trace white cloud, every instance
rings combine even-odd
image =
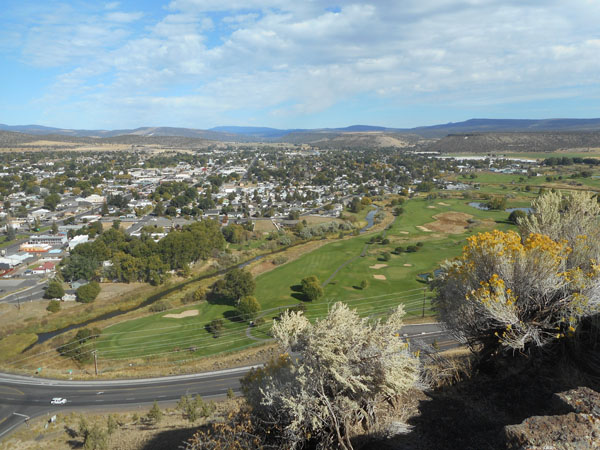
[[[187,123],[215,111],[219,114],[247,109],[268,110],[275,114],[309,115],[361,94],[381,96],[398,103],[424,98],[444,102],[508,102],[526,98],[552,98],[553,92],[570,92],[571,87],[596,83],[600,67],[600,33],[596,30],[600,17],[600,3],[583,0],[538,2],[534,0],[384,0],[370,3],[291,2],[282,0],[172,0],[153,24],[148,13],[119,11],[117,2],[104,5],[109,11],[84,13],[65,6],[38,16],[26,34],[22,51],[31,64],[70,67],[56,80],[55,93],[67,97],[101,100],[108,110],[113,100],[117,110],[133,110],[150,117],[149,108],[156,108],[180,118],[188,117]],[[92,97],[89,92],[90,85],[97,89]],[[135,23],[144,17],[144,28]],[[97,77],[107,76],[101,84]]]

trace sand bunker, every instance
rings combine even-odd
[[[371,269],[379,269],[389,266],[386,264],[375,264],[375,265],[368,267]]]
[[[416,226],[416,228],[424,232],[431,232],[432,230],[423,226]]]
[[[162,317],[166,318],[170,318],[179,319],[189,317],[196,316],[200,313],[199,312],[198,310],[188,310],[182,312],[178,314],[168,314]]]
[[[445,206],[449,206],[451,205],[443,202],[438,202],[438,205]]]
[[[385,280],[387,279],[385,275],[373,275],[374,278],[378,280]]]
[[[436,207],[432,205],[426,207],[429,209],[436,209]]]
[[[409,232],[407,231],[399,231],[400,234],[409,234]]]
[[[457,212],[447,212],[434,215],[433,217],[437,221],[425,224],[428,230],[454,234],[459,234],[464,232],[469,224],[468,222],[473,216],[465,213]]]
[[[404,267],[412,267],[412,264],[410,264],[406,263],[408,264],[403,264]]]

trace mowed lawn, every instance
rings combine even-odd
[[[444,260],[458,256],[466,242],[466,237],[476,232],[497,229],[506,230],[515,227],[506,222],[509,213],[502,211],[482,211],[468,205],[470,200],[458,199],[412,199],[404,205],[405,213],[398,217],[385,233],[390,242],[385,245],[378,243],[366,244],[374,233],[332,242],[291,262],[282,265],[257,277],[255,295],[261,305],[267,324],[252,330],[252,335],[258,338],[266,338],[270,320],[283,308],[299,304],[306,305],[306,315],[312,319],[324,316],[333,302],[342,301],[357,309],[362,316],[376,316],[384,314],[399,303],[403,303],[409,316],[431,315],[430,301],[431,295],[426,284],[418,280],[418,274],[434,272]],[[105,329],[98,343],[99,357],[113,359],[172,355],[181,360],[181,352],[186,352],[191,357],[204,356],[241,348],[257,343],[246,336],[247,324],[229,319],[236,313],[231,305],[203,303],[120,323]],[[418,228],[436,220],[433,216],[447,212],[460,212],[468,214],[477,221],[470,230],[449,234],[442,231],[428,232]],[[324,288],[324,296],[315,302],[307,302],[299,291],[299,285],[303,277],[315,275],[323,282],[340,269]],[[224,327],[221,338],[214,338],[204,327],[214,318],[224,318]],[[381,259],[384,252],[392,253],[397,246],[416,245],[417,241],[423,243],[418,252],[393,254],[388,262]],[[198,309],[198,316],[176,319],[163,317],[168,313],[175,313]],[[527,206],[522,198],[507,206]],[[363,279],[369,284],[364,290],[359,287]]]
[[[132,359],[153,356],[166,356],[179,354],[178,358],[181,358],[181,352],[186,351],[190,356],[204,356],[243,347],[256,342],[247,338],[245,332],[247,325],[243,323],[225,319],[221,337],[215,338],[204,328],[212,319],[234,315],[226,313],[233,310],[232,306],[203,303],[204,304],[184,307],[155,314],[138,319],[122,322],[104,329],[100,338],[97,343],[98,354],[101,359]],[[182,318],[168,318],[163,316],[170,314],[175,314],[196,309],[199,315]]]

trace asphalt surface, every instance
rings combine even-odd
[[[32,278],[32,279],[23,281],[17,288],[20,291],[6,295],[0,299],[0,303],[5,303],[16,304],[34,300],[38,300],[43,298],[44,293],[47,283],[47,279]]]
[[[95,381],[74,381],[56,380],[7,374],[0,374],[0,440],[31,418],[60,411],[99,409],[109,410],[130,406],[146,405],[155,401],[174,404],[182,395],[200,395],[205,398],[225,396],[230,387],[235,393],[240,391],[240,380],[252,367],[248,367],[198,374],[146,379]],[[405,325],[399,332],[411,344],[411,348],[415,349],[435,347],[436,350],[445,350],[459,345],[437,323]],[[55,397],[67,398],[66,405],[50,405],[51,400]]]

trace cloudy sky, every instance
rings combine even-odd
[[[70,128],[112,129],[145,126],[173,126],[205,128],[221,125],[271,126],[280,128],[333,127],[361,124],[406,127],[465,120],[473,117],[508,118],[600,117],[600,0],[383,0],[368,2],[305,0],[146,0],[114,2],[89,1],[3,0],[0,21],[0,123],[43,125]]]

